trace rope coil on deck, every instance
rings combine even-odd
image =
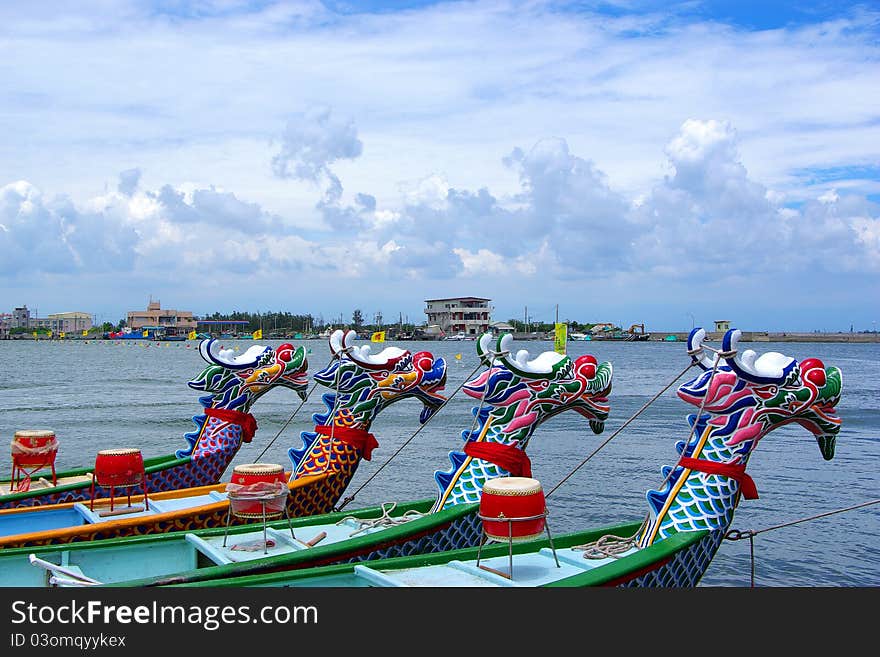
[[[336,526],[340,525],[347,521],[353,521],[359,523],[361,526],[350,534],[350,537],[367,530],[379,527],[389,527],[404,524],[410,521],[424,516],[425,514],[411,509],[396,517],[391,517],[390,514],[397,506],[397,502],[386,502],[381,505],[382,514],[378,518],[366,519],[358,518],[354,516],[347,516],[336,522]]]

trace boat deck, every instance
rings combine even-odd
[[[364,527],[358,520],[351,518],[338,523],[313,525],[293,530],[293,537],[289,528],[279,526],[266,528],[266,545],[264,550],[262,526],[259,522],[249,525],[253,530],[228,535],[224,544],[224,536],[203,536],[193,533],[187,533],[185,537],[187,542],[217,565],[254,560],[312,548],[319,544],[323,545],[336,543],[358,536],[368,535],[386,529],[381,525]]]
[[[36,477],[32,478],[28,489],[30,492],[40,490],[46,490],[67,485],[74,484],[91,483],[92,477],[90,473],[83,475],[64,477],[58,477],[54,486],[51,479],[44,476]],[[12,481],[7,480],[5,481],[0,481],[0,496],[21,492],[17,488]]]
[[[479,567],[476,560],[462,561],[454,560],[442,565],[426,566],[413,568],[380,570],[361,563],[354,567],[354,575],[368,586],[379,587],[540,587],[591,570],[615,561],[614,557],[599,559],[585,559],[583,551],[570,548],[556,550],[556,559],[551,548],[543,548],[536,553],[522,554],[513,556],[512,577],[508,577],[511,568],[508,555],[480,559]],[[639,548],[632,548],[619,556],[626,556],[637,552]]]

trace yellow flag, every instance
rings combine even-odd
[[[82,332],[82,336],[86,336],[88,335],[88,331],[87,329],[83,329]]]
[[[195,330],[193,330],[188,333],[187,338],[187,339],[192,340],[198,339],[197,338],[197,334]]]
[[[456,356],[454,356],[456,360],[461,360],[462,358],[462,354],[460,353],[456,354],[454,355]]]
[[[254,340],[258,340],[262,339],[263,335],[262,334],[262,329],[257,329],[259,330],[254,331],[252,336]]]
[[[371,336],[371,342],[376,342],[380,343],[385,341],[385,331],[376,331]]]
[[[555,330],[554,351],[564,355],[566,354],[567,330],[567,325],[564,323],[555,323]]]
[[[142,331],[142,337],[149,337],[149,331],[145,329],[145,330]]]

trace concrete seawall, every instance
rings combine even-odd
[[[847,332],[833,333],[777,332],[752,331],[742,331],[741,342],[823,342],[846,343],[880,343],[880,332],[872,333],[851,333]],[[690,332],[664,331],[658,331],[649,333],[649,341],[673,341],[667,336],[674,336],[675,341],[686,341]],[[553,339],[537,333],[517,333],[513,334],[515,340],[551,340]],[[707,332],[707,341],[720,342],[723,337],[723,332]],[[626,340],[600,340],[593,340],[599,342],[626,342]]]
[[[836,333],[771,332],[770,332],[742,331],[741,342],[826,342],[849,343],[880,343],[880,333],[850,333],[846,332]],[[686,341],[689,332],[651,333],[651,341],[658,341],[663,340],[669,335],[674,335],[679,341]],[[720,342],[723,337],[723,332],[707,332],[707,340]]]

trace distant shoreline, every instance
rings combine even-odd
[[[740,342],[820,342],[843,343],[880,343],[880,333],[857,333],[853,332],[823,333],[785,332],[765,332],[743,331]],[[686,340],[689,333],[678,333],[674,332],[669,334],[657,333],[652,335],[651,340],[663,340],[666,335],[675,335],[678,340]],[[723,333],[717,332],[707,332],[706,340],[719,341],[723,338]]]
[[[835,343],[880,343],[880,332],[857,333],[853,332],[823,333],[742,331],[740,342],[770,342]],[[660,332],[650,332],[648,339],[632,340],[631,342],[686,342],[689,332]],[[28,333],[2,339],[0,342],[20,340],[39,341],[99,341],[104,339],[99,337],[83,337],[51,338],[43,336],[35,338]],[[543,335],[535,333],[512,332],[514,339],[518,341],[553,341]],[[720,342],[724,334],[720,332],[707,332],[705,341]],[[630,342],[623,339],[599,339],[588,340],[568,340],[572,342]],[[293,338],[277,338],[269,337],[265,340],[292,340]],[[243,336],[237,339],[233,338],[228,339],[252,341],[252,338]],[[410,340],[390,338],[389,343]],[[142,341],[153,341],[145,337]],[[419,340],[429,342],[436,341],[430,340]],[[303,337],[302,341],[309,341]]]

